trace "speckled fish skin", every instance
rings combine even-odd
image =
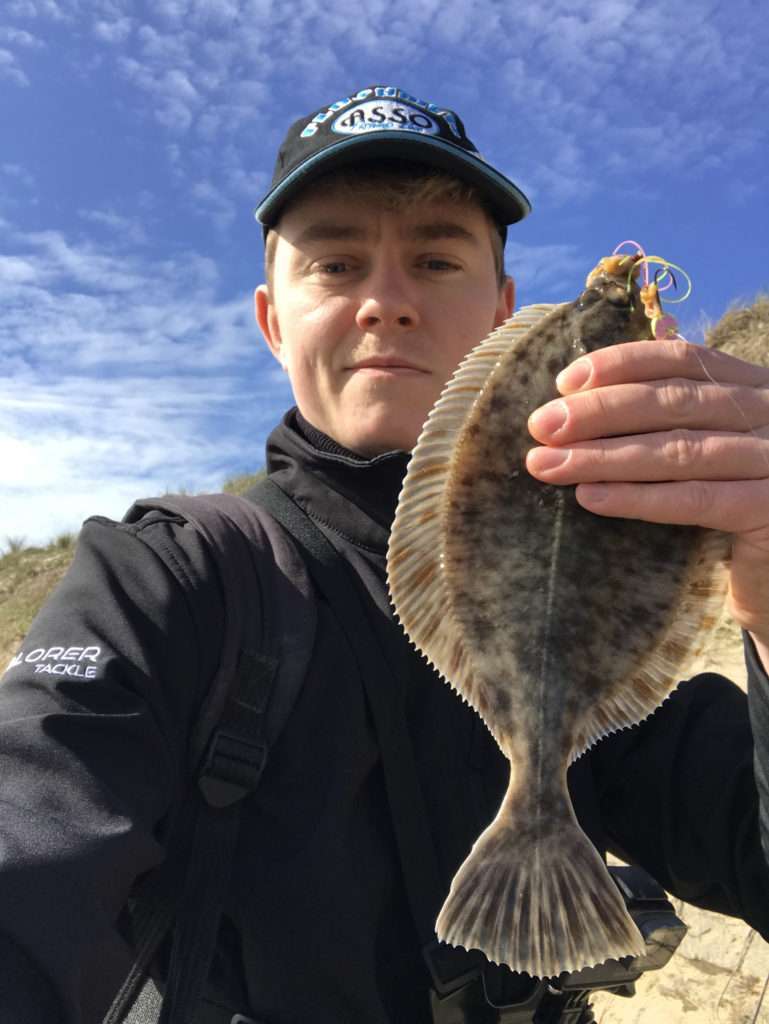
[[[664,631],[694,544],[704,534],[701,530],[594,516],[577,505],[574,487],[556,487],[539,482],[525,471],[525,457],[533,442],[526,425],[529,413],[558,394],[553,378],[580,353],[649,335],[642,307],[612,278],[555,312],[532,331],[527,342],[501,362],[466,422],[449,478],[444,555],[455,615],[462,628],[465,644],[476,652],[479,685],[473,702],[504,751],[521,763],[520,746],[541,735],[548,763],[567,758],[575,744],[574,723],[626,669]],[[524,691],[509,678],[512,663],[521,678],[537,677],[537,692]],[[500,619],[500,608],[522,609],[521,617]],[[554,689],[558,687],[558,700],[544,700]]]
[[[525,457],[533,442],[526,428],[529,413],[557,394],[553,378],[580,353],[650,335],[635,283],[629,289],[627,272],[606,261],[611,272],[594,272],[583,295],[544,317],[497,361],[452,441],[449,462],[441,471],[439,449],[447,432],[439,402],[414,453],[412,481],[407,478],[394,528],[388,567],[394,604],[405,630],[450,683],[479,712],[511,764],[511,782],[499,812],[457,873],[437,923],[438,937],[455,945],[481,949],[489,959],[536,976],[550,976],[642,951],[644,944],[599,856],[577,824],[565,784],[568,764],[603,735],[643,719],[667,696],[723,600],[727,541],[711,531],[594,516],[577,505],[573,488],[543,485],[525,471]],[[420,496],[430,479],[445,471],[439,498]],[[441,555],[431,556],[434,537],[412,544],[411,535],[435,528]],[[459,372],[442,405],[460,401],[464,378]],[[416,613],[421,587],[437,610],[432,615]]]

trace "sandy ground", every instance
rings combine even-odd
[[[680,901],[673,901],[677,914],[688,925],[689,931],[675,955],[664,969],[647,974],[640,980],[635,997],[625,998],[603,994],[593,1000],[597,1024],[769,1024],[769,944],[742,922],[697,909]],[[725,620],[715,633],[711,646],[693,667],[692,672],[706,668],[720,672],[745,687],[745,672],[740,635]]]

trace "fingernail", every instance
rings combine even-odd
[[[568,414],[568,409],[564,401],[556,401],[548,404],[535,411],[530,418],[530,426],[536,428],[536,433],[549,435],[554,434],[565,425]]]
[[[609,490],[607,485],[603,483],[593,483],[591,484],[584,484],[580,485],[578,495],[580,503],[595,505],[599,504],[606,500]]]
[[[592,375],[592,364],[590,360],[585,358],[580,358],[560,372],[556,378],[556,385],[560,391],[572,391],[577,390],[585,386],[589,381]]]
[[[564,464],[569,458],[571,454],[570,449],[554,448],[548,447],[534,448],[528,453],[527,462],[528,468],[533,471],[540,472],[545,472],[553,470]]]

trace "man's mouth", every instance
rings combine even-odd
[[[430,372],[422,367],[402,357],[394,355],[387,356],[379,356],[363,359],[351,365],[348,369],[355,370],[362,370],[423,373]]]

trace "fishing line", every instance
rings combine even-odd
[[[726,391],[727,397],[737,411],[746,428],[743,432],[762,443],[764,439],[751,424],[744,410],[727,386],[715,378],[708,369],[696,345],[680,334],[676,318],[662,310],[659,294],[679,287],[673,271],[678,271],[687,286],[682,296],[665,296],[665,302],[669,304],[684,302],[692,294],[692,279],[682,267],[660,256],[647,254],[636,240],[626,239],[613,249],[613,256],[621,255],[633,261],[628,273],[627,290],[631,292],[633,276],[641,269],[643,276],[641,297],[651,324],[651,332],[655,339],[679,340],[691,345],[702,371],[709,382]],[[759,449],[769,475],[769,457],[763,443]],[[634,247],[635,253],[621,254],[621,250],[627,246]],[[653,280],[650,277],[650,268],[656,264]]]
[[[680,333],[676,335],[677,339],[692,345],[693,350],[699,362],[700,366],[708,381],[725,391],[728,398],[741,417],[746,427],[746,433],[761,443],[765,440],[750,423],[746,414],[734,396],[724,383],[716,380],[707,368],[696,345],[689,342]],[[762,445],[759,449],[767,469],[767,476],[769,476],[769,456]]]

